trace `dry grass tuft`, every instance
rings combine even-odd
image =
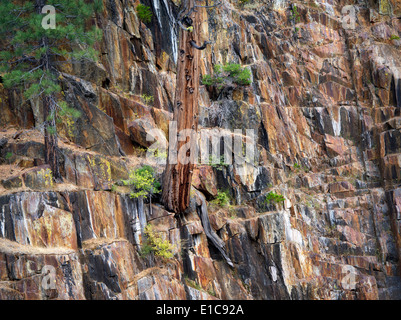
[[[66,248],[61,247],[57,247],[51,248],[52,247],[45,248],[35,247],[27,245],[23,245],[16,242],[5,239],[0,238],[0,252],[2,253],[19,255],[65,255],[75,253],[76,251]]]

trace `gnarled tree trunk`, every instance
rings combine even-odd
[[[52,127],[54,131],[56,130],[56,123],[55,119],[56,115],[56,108],[55,103],[51,96],[44,94],[42,100],[44,112],[44,121],[46,121],[44,132],[45,156],[45,163],[50,165],[54,179],[57,181],[63,180],[62,179],[59,169],[57,148],[58,146],[58,142],[57,133],[55,132],[50,132],[49,127]],[[51,61],[49,53],[47,49],[47,52],[40,61],[42,70],[45,72],[52,72],[51,67]],[[37,13],[40,14],[42,13],[42,9],[45,5],[46,1],[42,0],[35,0],[35,8]],[[48,48],[49,42],[47,37],[43,37],[40,42],[40,46],[43,48]]]
[[[199,67],[201,51],[191,45],[191,40],[200,45],[200,36],[202,19],[201,18],[203,8],[198,8],[189,15],[193,22],[192,27],[188,31],[180,30],[176,88],[173,120],[177,122],[177,134],[186,129],[190,129],[196,132],[198,127],[198,105],[200,73]],[[177,164],[172,163],[170,148],[178,150],[189,141],[189,137],[184,141],[179,141],[175,144],[170,141],[167,165],[164,174],[162,199],[167,209],[176,213],[184,213],[189,206],[192,175],[192,171],[194,166],[192,162],[185,164],[180,163],[180,156]],[[182,2],[187,11],[195,6],[196,0],[187,0]],[[187,156],[192,156],[195,152],[192,147],[187,152]]]
[[[54,179],[58,181],[62,180],[62,176],[61,176],[59,168],[57,148],[58,146],[58,140],[56,132],[49,132],[49,127],[53,127],[55,131],[56,125],[54,117],[55,110],[55,106],[53,101],[47,96],[42,99],[43,103],[45,121],[48,121],[48,124],[45,125],[44,135],[45,151],[45,163],[50,165]],[[52,115],[53,113],[53,119],[49,121],[48,117]]]

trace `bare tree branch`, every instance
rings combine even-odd
[[[207,45],[213,42],[207,41],[206,40],[202,46],[198,46],[195,41],[192,40],[191,42],[190,40],[190,44],[195,48],[199,50],[203,50],[206,49]]]

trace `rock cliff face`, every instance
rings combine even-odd
[[[250,175],[239,175],[237,166],[197,166],[194,171],[191,210],[182,218],[165,210],[156,198],[152,204],[130,198],[124,187],[112,187],[122,179],[126,179],[130,170],[146,162],[141,148],[149,147],[145,132],[158,127],[167,134],[176,90],[176,62],[179,57],[177,17],[179,1],[161,0],[143,0],[153,11],[152,22],[145,24],[138,19],[135,8],[139,1],[104,0],[104,9],[94,22],[103,30],[104,40],[99,46],[101,56],[98,63],[66,65],[61,81],[67,102],[82,113],[79,119],[68,119],[59,125],[62,183],[53,182],[50,168],[44,164],[44,141],[37,128],[43,121],[42,106],[35,102],[21,104],[20,92],[4,90],[0,83],[0,122],[2,129],[0,143],[0,299],[401,299],[400,261],[401,247],[401,24],[401,5],[399,0],[319,0],[313,1],[259,0],[244,5],[236,0],[222,0],[222,6],[204,12],[201,39],[213,42],[202,53],[200,74],[212,74],[214,64],[239,63],[252,70],[252,85],[245,87],[234,87],[218,95],[201,85],[199,105],[199,130],[210,128],[215,130],[254,129],[258,134],[258,165],[248,168]],[[141,254],[144,227],[149,223],[174,245],[174,260]],[[205,201],[209,202],[208,215],[212,231],[224,243],[232,268],[207,235],[205,221],[201,219]],[[219,190],[229,191],[232,204],[228,209],[210,205]],[[355,11],[355,30],[345,27],[343,7],[352,4]],[[270,191],[285,196],[285,203],[268,205],[263,201]],[[44,266],[55,268],[54,286],[48,285]]]

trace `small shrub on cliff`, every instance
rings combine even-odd
[[[222,171],[224,167],[228,167],[230,165],[227,163],[225,163],[225,159],[224,155],[222,155],[219,157],[216,156],[212,154],[210,155],[209,156],[209,163],[208,163],[211,167],[216,168],[216,169]]]
[[[150,151],[150,157],[162,164],[165,164],[166,160],[168,157],[168,153],[166,150],[159,148],[149,148],[148,151],[148,156]]]
[[[212,86],[217,84],[218,82],[217,80],[216,82],[216,78],[211,76],[212,75],[205,75],[202,79],[202,84],[208,86]],[[222,80],[222,79],[219,82],[220,83],[224,82]]]
[[[195,281],[188,278],[188,276],[186,276],[185,279],[185,283],[189,286],[197,290],[201,291],[202,289],[202,287]]]
[[[283,203],[285,201],[285,197],[274,192],[270,192],[266,195],[265,202],[268,205],[272,204],[276,204]]]
[[[214,68],[214,75],[205,75],[202,80],[202,83],[207,86],[215,86],[221,89],[226,86],[234,84],[242,86],[251,85],[251,72],[249,69],[241,67],[241,64],[230,63],[223,66],[221,65],[216,65]]]
[[[150,8],[148,6],[141,4],[139,4],[136,8],[137,14],[139,19],[144,22],[146,23],[150,23],[153,15]]]
[[[139,146],[135,146],[133,147],[134,155],[137,157],[141,157],[141,158],[146,156],[147,149],[143,147]]]
[[[111,187],[111,192],[117,192],[117,188],[118,188],[116,184],[113,184]]]
[[[129,173],[129,180],[122,180],[123,184],[127,186],[131,186],[132,189],[130,195],[131,198],[146,198],[160,192],[160,183],[156,179],[155,172],[153,168],[147,165],[146,165],[138,169],[134,170]]]
[[[298,11],[298,9],[296,5],[297,4],[293,4],[292,6],[291,13],[291,18],[293,19],[295,23],[299,23],[301,19],[300,15]]]
[[[212,287],[208,289],[207,292],[209,295],[216,297],[217,294],[216,293],[213,287]]]
[[[226,206],[230,205],[230,198],[227,191],[226,192],[218,191],[218,193],[216,197],[216,199],[211,202],[212,204],[217,205],[222,207],[226,207]]]
[[[141,97],[144,103],[147,105],[150,103],[153,103],[154,101],[154,97],[152,95],[142,94]]]
[[[11,152],[7,152],[5,156],[5,160],[9,162],[10,165],[11,162],[11,158],[13,157],[13,153]]]
[[[398,40],[401,38],[397,35],[393,35],[395,34],[391,35],[390,40]]]
[[[174,246],[167,240],[163,240],[161,236],[154,231],[152,225],[148,224],[145,228],[145,234],[147,238],[142,250],[140,254],[145,255],[154,252],[155,255],[166,259],[170,259],[174,256],[173,252]]]

